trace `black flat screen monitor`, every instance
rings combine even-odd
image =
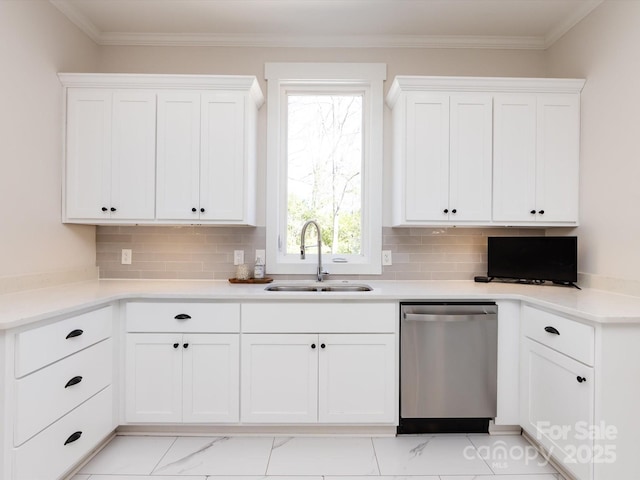
[[[509,279],[543,281],[545,280],[570,284],[577,282],[577,237],[573,236],[563,237],[488,237],[488,277]]]

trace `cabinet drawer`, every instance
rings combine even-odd
[[[594,366],[594,328],[555,314],[533,308],[528,306],[523,306],[523,331],[524,335],[588,365]]]
[[[43,429],[107,386],[111,384],[113,364],[112,341],[108,339],[41,370],[16,381],[16,394],[14,428],[14,445],[18,446]],[[46,406],[41,400],[46,398]]]
[[[74,353],[111,336],[112,332],[112,306],[103,308],[65,319],[48,325],[23,332],[16,335],[15,374],[18,378]]]
[[[208,333],[238,333],[240,322],[240,305],[232,303],[162,302],[131,302],[126,305],[127,332],[178,332],[191,333],[195,332]]]
[[[308,302],[304,303],[260,303],[242,304],[243,332],[256,333],[394,333],[398,320],[397,305],[392,303],[347,303]]]
[[[23,445],[13,450],[13,480],[46,480],[58,479],[78,462],[94,448],[114,429],[111,387],[108,387],[73,411]],[[81,436],[77,440],[64,445],[75,432],[81,432]]]

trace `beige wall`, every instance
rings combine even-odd
[[[1,0],[0,5],[0,63],[2,67],[0,78],[0,90],[2,97],[0,117],[0,292],[4,283],[13,283],[12,277],[55,272],[74,271],[93,268],[95,260],[95,227],[66,226],[61,224],[62,90],[56,74],[61,71],[92,71],[98,68],[99,48],[45,0]]]
[[[594,276],[640,281],[640,57],[638,50],[640,43],[640,2],[636,1],[606,1],[547,51],[550,76],[587,78],[582,97],[581,168],[580,226],[577,230],[580,244],[580,271]]]

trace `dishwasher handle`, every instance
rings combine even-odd
[[[456,314],[428,314],[406,313],[402,314],[405,321],[422,322],[464,322],[480,320],[492,320],[497,319],[497,314],[491,313],[486,313],[470,314],[466,313]]]

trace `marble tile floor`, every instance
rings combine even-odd
[[[192,437],[134,436],[117,436],[75,475],[71,480],[296,480],[366,480],[375,477],[380,480],[562,480],[562,476],[521,436],[495,436],[472,434],[468,435],[423,435],[391,437]]]

